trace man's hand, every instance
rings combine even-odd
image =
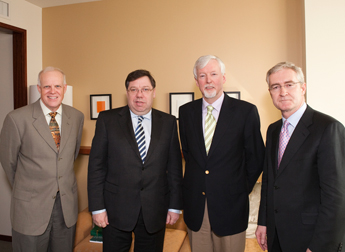
[[[170,224],[171,225],[175,224],[178,219],[179,219],[179,214],[177,213],[173,213],[175,212],[168,211],[166,222],[166,224]]]
[[[312,252],[309,248],[305,251],[308,252]]]
[[[93,221],[95,224],[96,225],[100,227],[104,228],[108,225],[109,225],[107,213],[106,211],[98,214],[94,214],[92,215]]]
[[[257,241],[259,245],[263,251],[267,250],[267,237],[266,239],[267,232],[267,228],[266,226],[262,226],[258,225],[255,233],[257,240]]]

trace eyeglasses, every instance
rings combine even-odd
[[[138,94],[136,93],[141,92],[143,94],[147,94],[153,90],[153,89],[146,88],[140,89],[135,88],[131,88],[127,90],[129,93],[134,94]]]
[[[294,85],[301,83],[299,82],[288,82],[283,85],[275,84],[273,84],[269,89],[270,91],[274,93],[277,93],[281,91],[282,87],[284,87],[284,89],[288,91],[293,89],[296,86]]]

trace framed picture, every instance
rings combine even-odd
[[[112,108],[111,101],[111,94],[98,94],[94,95],[90,95],[90,112],[91,120],[95,120],[97,119],[100,112],[106,110],[108,110]]]
[[[230,92],[224,92],[230,97],[235,98],[240,100],[240,91],[234,91]]]
[[[178,114],[179,110],[179,107],[189,102],[194,100],[194,93],[192,92],[187,92],[185,93],[170,93],[169,102],[170,100],[170,114],[175,116],[178,120],[179,116]]]

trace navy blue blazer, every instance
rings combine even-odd
[[[262,167],[264,156],[264,146],[260,130],[260,121],[257,109],[253,104],[232,98],[225,95],[208,156],[206,152],[202,124],[202,99],[191,102],[180,107],[179,114],[179,121],[180,137],[184,156],[186,163],[183,184],[184,219],[188,227],[194,231],[198,231],[202,223],[206,198],[207,202],[210,223],[213,231],[218,235],[224,236],[236,234],[245,231],[248,225],[249,203],[248,196],[262,171]]]

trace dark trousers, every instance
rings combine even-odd
[[[165,227],[161,230],[155,233],[148,233],[146,229],[141,210],[140,212],[137,223],[133,231],[135,236],[134,247],[135,252],[163,252],[163,247],[165,231]],[[123,231],[116,228],[110,225],[103,229],[103,252],[129,252],[132,241],[132,231]]]
[[[75,225],[69,228],[67,228],[65,224],[61,204],[60,195],[58,192],[57,195],[50,220],[46,230],[42,235],[34,236],[21,234],[12,229],[12,240],[13,252],[72,252],[74,243],[75,233]]]
[[[273,240],[272,251],[269,252],[282,252],[282,251],[279,240],[277,232],[277,230],[275,230],[275,234]]]

